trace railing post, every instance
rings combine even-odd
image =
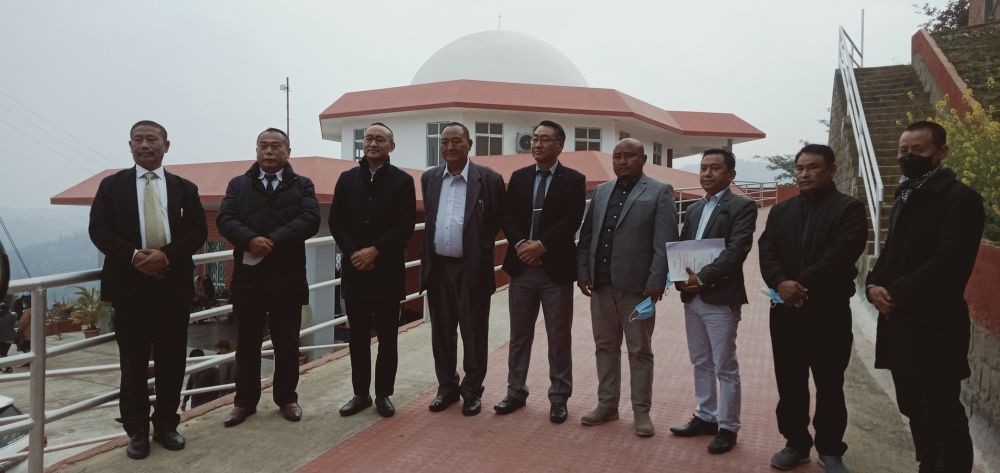
[[[42,473],[44,468],[45,396],[46,342],[46,325],[47,293],[45,287],[39,287],[32,290],[30,344],[31,351],[34,355],[30,363],[30,418],[33,424],[29,431],[29,446],[28,467],[29,473]]]

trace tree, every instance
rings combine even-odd
[[[794,183],[795,163],[794,154],[784,154],[782,155],[776,155],[764,156],[756,155],[752,158],[767,161],[767,169],[771,171],[780,171],[775,177],[777,184],[790,184]]]
[[[983,197],[986,215],[985,238],[994,241],[1000,241],[1000,122],[991,118],[997,109],[993,106],[985,107],[975,100],[970,88],[962,99],[968,105],[969,111],[963,113],[949,106],[947,95],[936,104],[937,111],[936,116],[928,118],[942,125],[946,130],[949,150],[945,165],[951,167],[961,181],[976,190]],[[909,123],[924,119],[910,112],[906,115]],[[987,82],[987,88],[995,87],[995,81],[991,79]]]
[[[928,17],[928,21],[920,26],[931,32],[951,31],[968,25],[969,21],[969,14],[970,0],[950,0],[946,6],[940,8],[931,6],[929,3],[919,4],[913,4],[917,12]]]

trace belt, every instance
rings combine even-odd
[[[464,259],[463,257],[452,257],[435,254],[432,257],[436,260],[448,263],[458,264],[463,263]]]

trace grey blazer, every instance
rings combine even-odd
[[[625,201],[621,215],[615,229],[611,266],[612,285],[617,289],[632,292],[643,292],[646,288],[662,292],[666,284],[667,264],[665,243],[678,240],[677,214],[671,185],[659,182],[643,174]],[[581,229],[577,253],[577,268],[578,280],[582,282],[594,282],[594,271],[599,232],[603,223],[610,195],[616,183],[616,179],[599,185],[595,190]]]
[[[463,258],[466,271],[466,277],[470,285],[478,294],[487,296],[495,291],[494,264],[493,251],[497,234],[500,228],[505,188],[502,176],[488,167],[477,165],[469,161],[469,167],[462,241],[463,245]],[[425,227],[421,260],[421,290],[426,289],[428,278],[433,268],[433,244],[442,183],[444,179],[445,165],[440,165],[425,171],[421,178],[422,195],[425,212]]]
[[[722,195],[707,223],[703,235],[703,239],[722,238],[726,239],[726,246],[722,253],[711,263],[697,273],[704,286],[699,294],[705,303],[719,305],[741,305],[747,303],[747,298],[744,281],[743,264],[752,247],[757,215],[757,207],[754,201],[743,196],[735,195],[729,190]],[[692,240],[696,238],[705,203],[703,199],[694,203],[688,208],[681,235],[681,240]],[[681,299],[685,303],[693,299],[694,294],[681,293]]]

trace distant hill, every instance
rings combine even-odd
[[[58,207],[54,206],[40,209],[20,209],[0,208],[0,212],[32,276],[42,276],[74,271],[96,268],[99,264],[98,258],[99,252],[92,244],[87,233],[89,207]],[[27,276],[7,237],[0,232],[0,238],[10,258],[12,279],[21,279]],[[48,291],[50,303],[58,301],[74,291],[69,288],[59,288]]]

